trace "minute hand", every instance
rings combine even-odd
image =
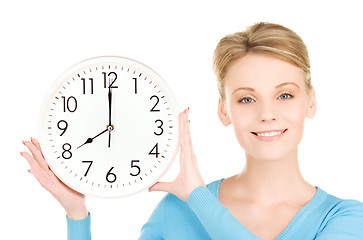
[[[111,108],[112,104],[112,93],[110,85],[109,88],[108,95],[109,111],[109,126],[111,126],[111,112],[112,106]]]
[[[111,122],[111,118],[112,102],[112,95],[111,86],[109,86],[108,96],[109,110],[109,123],[108,127],[109,133],[108,146],[110,149],[111,136],[111,132],[113,129],[113,127]]]

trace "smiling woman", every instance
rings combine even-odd
[[[301,38],[293,31],[277,24],[259,23],[250,27],[246,31],[228,35],[219,42],[214,55],[214,69],[217,76],[220,97],[218,109],[219,118],[226,127],[232,123],[237,140],[246,153],[246,165],[241,173],[221,181],[219,189],[219,200],[239,222],[255,235],[265,239],[362,239],[363,232],[356,230],[342,222],[346,221],[355,226],[363,223],[363,205],[358,202],[344,201],[327,194],[320,189],[308,183],[303,177],[298,164],[298,146],[303,136],[305,119],[314,117],[317,105],[314,88],[311,84],[310,65],[307,49]],[[312,211],[312,205],[324,213],[310,216],[310,223],[300,218],[301,214]],[[349,208],[348,219],[339,216]],[[329,211],[334,211],[336,215],[332,217],[327,216]],[[334,226],[327,224],[326,220],[335,222]],[[318,204],[313,204],[317,198],[321,198]],[[335,203],[341,207],[336,208]]]
[[[235,130],[235,133],[240,144],[247,154],[247,159],[251,156],[257,159],[266,161],[273,160],[280,160],[293,155],[297,161],[297,147],[302,138],[304,126],[305,117],[313,118],[316,110],[316,101],[313,87],[308,94],[306,90],[306,84],[299,68],[283,60],[269,55],[256,53],[249,53],[230,64],[225,79],[224,88],[225,101],[220,101],[220,116],[225,126],[232,124]],[[262,144],[267,141],[270,144]]]

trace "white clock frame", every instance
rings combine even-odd
[[[171,165],[176,156],[179,146],[178,118],[179,110],[176,100],[171,90],[166,83],[155,71],[143,64],[128,58],[112,56],[102,56],[85,60],[74,65],[60,76],[46,96],[41,109],[39,119],[39,139],[44,156],[49,166],[59,179],[73,189],[83,194],[101,197],[121,197],[133,194],[148,188],[161,178]],[[112,128],[108,123],[108,93],[112,93]],[[89,138],[93,138],[91,143],[84,142]]]

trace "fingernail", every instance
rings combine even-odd
[[[25,140],[22,140],[22,142],[25,146]]]
[[[31,173],[31,169],[28,169],[28,172]]]

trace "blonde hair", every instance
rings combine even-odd
[[[310,62],[307,49],[301,38],[293,31],[283,26],[276,24],[261,22],[248,27],[245,31],[232,34],[226,36],[220,40],[214,52],[213,61],[213,68],[217,78],[218,90],[222,101],[225,101],[225,76],[231,64],[248,53],[267,53],[279,58],[300,68],[303,71],[308,93],[312,89],[310,73]]]

